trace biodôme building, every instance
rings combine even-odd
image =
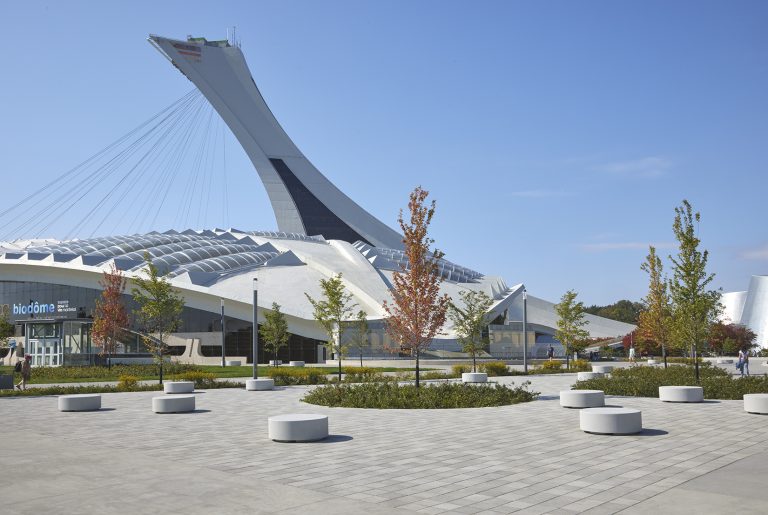
[[[402,236],[347,197],[310,163],[279,125],[257,88],[239,46],[228,41],[208,41],[204,38],[172,39],[151,35],[148,41],[199,89],[231,130],[250,159],[267,191],[277,221],[278,231],[223,229],[171,231],[65,241],[29,240],[0,243],[0,307],[16,327],[17,356],[23,349],[33,355],[34,365],[91,364],[100,351],[89,337],[94,304],[101,292],[99,280],[112,263],[130,279],[142,272],[144,252],[151,254],[153,261],[186,300],[181,325],[169,342],[179,361],[219,363],[222,343],[221,306],[225,305],[225,355],[252,362],[251,341],[254,284],[258,285],[259,321],[275,301],[287,317],[291,339],[279,359],[323,362],[325,333],[313,318],[312,307],[303,293],[320,298],[319,281],[339,273],[357,305],[369,315],[370,338],[364,356],[383,356],[391,345],[384,330],[382,302],[389,299],[392,273],[408,263],[402,251]],[[483,290],[493,298],[490,353],[500,358],[522,357],[523,284],[508,286],[501,277],[489,276],[443,259],[439,263],[443,291],[457,301],[462,290]],[[552,341],[556,319],[552,303],[527,295],[528,331],[526,337],[531,356],[541,355]],[[589,315],[587,328],[593,337],[614,337],[629,333],[634,326]],[[123,360],[147,355],[137,332],[142,330],[134,322],[118,353]],[[443,333],[430,347],[437,356],[460,350],[452,326],[447,322]],[[124,299],[130,311],[134,303],[128,294]],[[258,361],[272,359],[260,351]]]

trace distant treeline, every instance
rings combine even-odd
[[[642,303],[628,300],[620,300],[612,304],[604,306],[593,305],[585,308],[585,312],[595,315],[614,320],[633,324],[637,324],[639,314],[643,307]]]

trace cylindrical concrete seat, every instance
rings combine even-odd
[[[305,366],[305,362],[303,361],[289,361],[289,366],[294,367],[303,367]]]
[[[268,378],[259,378],[257,379],[250,379],[246,380],[246,391],[259,391],[274,390],[274,379]]]
[[[747,412],[755,414],[768,414],[768,394],[743,394],[744,410]]]
[[[592,408],[604,406],[604,392],[599,390],[568,390],[560,392],[560,404],[562,407],[573,408]]]
[[[580,411],[580,429],[588,433],[621,435],[638,433],[642,431],[642,422],[641,411],[635,409],[623,408],[611,408],[599,407],[597,408],[590,408]]]
[[[241,360],[225,360],[225,365],[228,366],[241,366]]]
[[[733,364],[734,362],[734,360],[733,359],[721,358],[722,359],[717,359],[716,363],[719,364]]]
[[[269,363],[270,366],[275,366],[280,365],[282,364],[282,360],[270,360]]]
[[[195,410],[195,395],[176,395],[172,396],[152,397],[152,410],[156,413],[173,413],[190,412]]]
[[[487,383],[487,373],[477,372],[473,373],[462,373],[462,383]]]
[[[168,381],[163,384],[164,389],[164,393],[169,394],[186,394],[194,392],[194,382],[190,381]]]
[[[93,411],[101,409],[101,394],[79,394],[77,395],[63,395],[58,397],[58,409],[61,411]]]
[[[703,388],[698,386],[659,386],[659,399],[665,402],[691,403],[702,402],[703,400]]]
[[[658,362],[654,359],[648,359],[647,362],[648,365],[656,365]]]
[[[593,379],[604,378],[606,374],[599,372],[577,372],[577,381],[581,381]]]
[[[593,372],[602,373],[604,374],[611,373],[614,367],[613,365],[592,365],[592,370]]]
[[[282,442],[307,442],[321,440],[329,436],[328,417],[324,415],[308,414],[289,414],[270,417],[268,419],[268,433],[271,440]]]

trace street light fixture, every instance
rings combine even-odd
[[[225,355],[225,326],[224,303],[224,299],[220,299],[221,315],[221,319],[220,323],[221,327],[221,366],[224,367],[226,366]]]
[[[253,379],[258,379],[258,329],[257,316],[258,306],[257,301],[258,297],[257,282],[257,278],[253,278],[253,346],[252,350],[253,356]]]
[[[522,328],[523,334],[523,346],[524,350],[523,361],[524,371],[527,375],[528,371],[528,359],[527,336],[527,291],[524,287],[523,292],[523,324]]]

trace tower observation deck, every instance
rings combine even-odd
[[[267,105],[253,79],[241,49],[225,41],[208,41],[204,38],[172,39],[150,34],[148,41],[200,90],[231,130],[249,157],[267,191],[280,231],[310,235],[321,235],[327,239],[337,239],[353,243],[359,240],[377,247],[402,248],[402,236],[362,208],[330,182],[301,152],[282,128]]]

